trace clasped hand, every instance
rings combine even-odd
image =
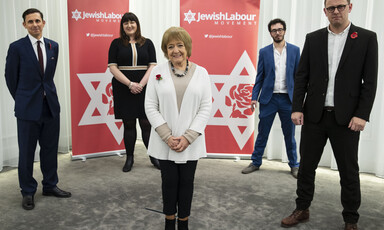
[[[130,92],[134,94],[138,94],[142,92],[143,88],[143,87],[140,83],[134,82],[131,83]]]
[[[187,139],[183,136],[177,137],[172,136],[168,139],[167,143],[169,147],[173,150],[177,152],[181,152],[185,150],[189,145],[189,143]]]

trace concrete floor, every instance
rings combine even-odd
[[[21,197],[18,186],[17,170],[13,168],[5,168],[0,174],[0,229],[5,230],[28,229],[49,229],[108,230],[115,229],[142,230],[146,229],[155,230],[164,228],[164,216],[156,211],[162,211],[160,171],[151,165],[142,142],[138,141],[135,153],[135,162],[131,172],[125,174],[121,170],[126,157],[113,156],[87,159],[86,161],[71,161],[71,154],[59,154],[59,187],[72,192],[72,198],[63,199],[41,196],[41,182],[35,197],[35,210],[25,211],[21,206]],[[236,161],[229,159],[201,159],[198,164],[195,182],[195,189],[190,220],[190,229],[216,230],[284,229],[280,227],[280,220],[290,214],[294,208],[296,181],[289,173],[289,168],[287,164],[275,161],[264,161],[260,171],[245,175],[241,174],[241,170],[249,164],[249,160]],[[310,209],[311,213],[310,221],[293,228],[299,230],[316,229],[343,229],[343,220],[341,215],[340,190],[338,172],[319,167],[317,174],[315,198]],[[361,174],[362,203],[360,213],[359,229],[384,230],[384,180],[368,174]],[[35,177],[39,183],[42,179],[38,161],[35,165]]]

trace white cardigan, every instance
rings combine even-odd
[[[158,159],[165,160],[175,161],[176,163],[183,162],[190,160],[197,160],[202,157],[206,157],[206,150],[204,130],[211,114],[212,99],[210,78],[207,71],[202,67],[196,65],[196,69],[186,89],[179,112],[178,109],[175,88],[167,62],[155,67],[151,72],[147,85],[145,100],[145,111],[148,119],[152,127],[149,141],[148,154]],[[182,152],[178,152],[171,150],[167,144],[161,139],[155,129],[166,122],[172,132],[172,136],[178,137],[183,135],[188,128],[202,134]],[[162,80],[156,80],[159,73],[161,76]]]

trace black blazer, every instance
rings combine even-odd
[[[341,125],[346,125],[350,122],[351,118],[355,116],[368,121],[373,104],[375,96],[377,84],[378,64],[378,46],[376,33],[353,25],[352,23],[349,32],[336,74],[335,79],[334,97],[335,115],[337,123]],[[297,73],[296,73],[293,99],[292,112],[304,112],[304,119],[315,123],[319,122],[321,118],[325,100],[329,77],[328,64],[328,34],[327,27],[308,34],[307,34]]]

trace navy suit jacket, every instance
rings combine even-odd
[[[252,100],[258,100],[262,104],[268,104],[273,94],[274,87],[275,83],[275,66],[274,57],[273,44],[271,44],[259,50],[259,57],[257,69],[257,73],[255,85],[254,84],[252,95]],[[300,57],[300,48],[294,45],[287,43],[286,50],[287,54],[286,69],[286,81],[288,94],[291,101],[292,101],[294,85],[294,77],[299,63]]]
[[[350,28],[338,67],[335,78],[334,95],[334,107],[336,120],[339,125],[348,125],[352,117],[356,116],[369,122],[369,119],[376,92],[378,69],[378,45],[376,33],[353,25],[352,23]],[[298,70],[295,79],[295,86],[292,107],[292,112],[304,112],[304,118],[316,124],[322,117],[329,77],[328,62],[328,32],[327,28],[323,28],[314,32],[307,34]]]
[[[43,105],[44,91],[52,116],[54,117],[59,116],[60,108],[55,85],[53,80],[56,68],[58,57],[58,44],[51,40],[44,38],[47,59],[45,71],[43,74],[41,71],[38,60],[34,51],[28,35],[10,44],[6,60],[5,75],[7,85],[10,92],[15,101],[15,116],[19,119],[35,121],[40,120]]]

